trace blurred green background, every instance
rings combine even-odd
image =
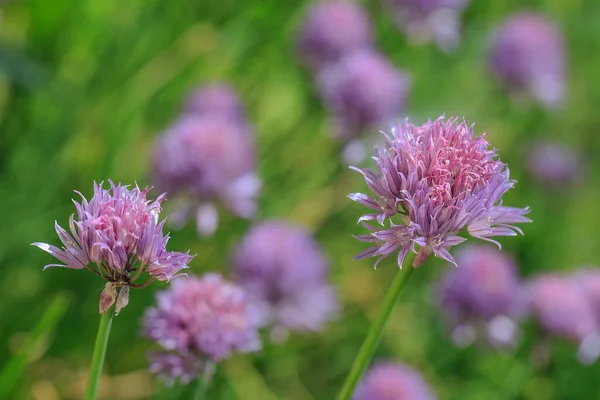
[[[312,229],[331,261],[331,276],[344,307],[342,315],[321,335],[293,336],[284,345],[267,345],[259,355],[234,358],[222,364],[210,394],[210,399],[333,399],[397,268],[393,259],[383,261],[375,272],[371,260],[353,261],[352,256],[364,247],[350,236],[361,231],[355,223],[363,208],[345,198],[347,193],[365,189],[360,176],[341,165],[339,144],[330,139],[331,124],[317,96],[309,75],[296,61],[293,50],[295,32],[307,3],[294,1],[29,0],[0,4],[0,251],[0,370],[0,398],[45,400],[82,398],[98,322],[97,303],[103,282],[87,272],[62,269],[41,270],[52,258],[29,245],[32,241],[58,242],[52,226],[55,219],[63,225],[74,210],[70,200],[75,188],[90,196],[94,179],[149,184],[149,157],[154,138],[177,117],[184,98],[194,86],[213,80],[230,82],[239,92],[258,137],[259,171],[265,185],[260,202],[259,218],[285,218]],[[485,132],[520,184],[505,197],[505,205],[531,206],[534,223],[524,226],[525,237],[501,239],[505,250],[517,256],[521,274],[526,277],[541,271],[572,269],[583,264],[596,264],[600,256],[599,238],[600,157],[600,3],[594,0],[500,1],[474,0],[463,16],[463,42],[454,54],[445,54],[433,45],[410,47],[378,0],[363,2],[376,30],[378,47],[399,67],[411,72],[413,84],[407,113],[420,122],[443,114],[463,116],[476,123],[476,132]],[[448,266],[436,259],[418,270],[386,329],[377,357],[403,361],[421,371],[441,399],[600,399],[600,364],[585,368],[577,363],[574,346],[558,342],[553,345],[554,363],[542,371],[529,364],[529,352],[537,334],[528,328],[524,342],[514,354],[501,354],[480,345],[459,351],[452,345],[440,314],[432,304],[432,286]],[[556,21],[566,38],[569,63],[567,102],[563,111],[547,112],[532,105],[514,104],[490,78],[484,62],[491,30],[505,17],[521,9],[540,11]],[[141,315],[161,285],[133,292],[131,304],[114,320],[100,396],[106,399],[168,399],[170,395],[146,371],[145,353],[150,344],[139,337]],[[584,183],[550,192],[526,174],[527,145],[538,138],[556,139],[582,152],[588,164]],[[199,240],[192,226],[172,234],[171,248],[198,254],[191,266],[194,273],[227,269],[230,250],[251,223],[226,216],[214,238]]]

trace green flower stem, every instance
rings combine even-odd
[[[367,335],[354,361],[350,371],[345,381],[341,391],[337,398],[339,400],[349,400],[364,371],[369,364],[379,343],[384,328],[393,310],[414,270],[412,263],[415,257],[414,253],[410,252],[404,260],[403,269],[406,271],[397,273],[395,278],[384,300],[380,310],[374,321],[371,325]]]
[[[114,311],[112,307],[102,313],[101,317],[94,348],[88,383],[85,396],[85,400],[94,400],[96,399],[103,365],[113,318],[114,316]]]
[[[198,378],[196,384],[196,386],[194,396],[194,400],[205,400],[205,394],[206,384],[202,378]]]

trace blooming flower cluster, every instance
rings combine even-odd
[[[186,106],[186,112],[157,140],[154,151],[154,177],[157,187],[168,192],[179,199],[179,207],[171,216],[171,222],[176,226],[181,225],[191,218],[195,218],[198,233],[203,236],[211,235],[218,227],[218,214],[216,203],[222,204],[234,214],[243,218],[250,218],[256,210],[256,200],[261,184],[255,172],[255,152],[253,139],[236,96],[229,88],[221,86],[209,86],[193,93]]]
[[[410,40],[417,42],[426,42],[435,41],[442,49],[451,50],[456,47],[460,39],[460,16],[463,10],[468,6],[469,0],[386,0],[396,20],[399,29],[403,30]]]
[[[489,62],[493,74],[515,94],[526,94],[532,97],[546,107],[553,108],[561,106],[563,102],[566,70],[565,54],[563,38],[556,28],[542,15],[531,13],[519,13],[512,16],[503,23],[495,34],[489,56]]]
[[[398,250],[398,264],[400,268],[409,250],[418,254],[413,266],[418,266],[431,254],[457,265],[448,249],[467,240],[458,234],[466,230],[471,236],[497,243],[491,236],[513,236],[522,231],[512,224],[531,221],[525,217],[529,210],[504,206],[501,201],[502,195],[514,186],[515,181],[511,180],[506,165],[497,159],[495,151],[490,149],[484,136],[473,137],[473,127],[456,118],[446,119],[442,117],[418,127],[407,123],[397,125],[387,139],[385,147],[376,151],[375,159],[377,170],[353,168],[362,174],[373,195],[358,193],[349,194],[349,198],[365,206],[374,212],[362,216],[359,220],[371,233],[356,238],[375,245],[357,255],[355,258],[378,257],[377,263]],[[381,227],[369,224],[364,221],[376,221]]]
[[[177,379],[185,383],[210,370],[214,364],[236,353],[254,352],[260,349],[261,344],[258,332],[258,318],[242,289],[235,285],[226,281],[219,274],[207,274],[200,278],[191,276],[186,279],[173,282],[168,289],[157,294],[157,305],[147,311],[144,320],[144,335],[161,346],[161,350],[150,353],[151,370],[170,383]]]
[[[154,280],[167,281],[179,275],[181,270],[186,268],[193,257],[186,253],[166,251],[166,245],[170,236],[163,234],[164,220],[159,222],[160,205],[165,196],[161,195],[154,201],[149,201],[146,197],[149,189],[140,190],[137,186],[131,190],[127,186],[115,185],[111,180],[109,189],[104,189],[102,184],[94,184],[94,194],[89,202],[78,192],[82,199],[80,203],[73,200],[77,213],[77,218],[72,214],[69,220],[70,234],[55,222],[55,228],[63,246],[59,248],[53,245],[37,242],[32,244],[57,258],[61,264],[49,264],[45,268],[57,266],[75,269],[88,269],[108,281],[100,297],[100,313],[106,312],[116,301],[117,314],[129,302],[129,287],[137,288],[145,286]],[[150,275],[150,279],[142,284],[133,283],[145,272]]]
[[[378,364],[371,368],[360,383],[353,397],[353,400],[398,400],[402,399],[413,400],[434,400],[436,397],[427,383],[420,374],[411,368],[401,364],[388,362]]]
[[[457,251],[456,260],[459,267],[448,271],[439,287],[439,304],[453,326],[453,339],[457,345],[463,346],[468,344],[478,336],[484,336],[495,346],[507,346],[515,343],[517,328],[516,324],[525,313],[527,308],[525,292],[518,278],[514,261],[495,248],[477,245],[468,245]]]
[[[327,263],[321,251],[309,234],[300,228],[284,222],[272,220],[260,223],[251,228],[236,250],[233,261],[236,280],[247,292],[260,309],[261,317],[264,324],[272,324],[275,328],[274,333],[284,333],[288,330],[297,331],[316,331],[321,329],[325,323],[334,316],[337,310],[337,304],[335,294],[331,286],[326,282],[327,274]]]

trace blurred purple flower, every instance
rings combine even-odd
[[[151,370],[161,374],[164,380],[172,381],[178,378],[185,382],[205,369],[237,352],[244,353],[260,350],[261,345],[258,333],[258,319],[243,290],[237,286],[227,282],[219,274],[207,274],[202,277],[191,276],[187,279],[173,282],[169,289],[157,294],[157,305],[147,310],[144,320],[144,335],[154,341],[163,349],[158,353],[150,353],[151,363]]]
[[[586,338],[597,333],[598,326],[593,307],[586,295],[575,283],[571,277],[565,277],[557,275],[546,274],[536,277],[529,285],[529,298],[532,314],[542,328],[550,334],[563,337],[580,344]]]
[[[232,121],[236,121],[241,124],[245,124],[245,118],[243,108],[236,92],[233,88],[225,84],[208,84],[194,90],[187,100],[185,107],[185,113],[192,114],[199,116],[221,116]]]
[[[575,283],[579,289],[583,291],[583,293],[587,298],[590,303],[599,322],[600,322],[600,267],[587,267],[578,270],[574,276]]]
[[[566,65],[564,44],[561,33],[542,15],[531,13],[519,13],[512,16],[501,25],[495,35],[489,57],[490,66],[493,74],[511,90],[518,93],[525,92],[548,108],[560,107],[564,101]]]
[[[353,400],[431,400],[436,398],[428,384],[418,372],[402,364],[396,363],[383,363],[373,366],[359,384],[353,397]]]
[[[260,308],[264,324],[273,323],[276,329],[299,331],[319,331],[323,325],[334,316],[337,310],[336,296],[332,287],[326,282],[328,265],[319,247],[309,234],[300,228],[284,222],[276,221],[267,221],[254,226],[246,235],[235,252],[234,261],[234,269],[237,282],[244,287]]]
[[[239,123],[219,116],[184,116],[157,141],[154,154],[154,175],[157,186],[173,195],[180,195],[184,203],[173,217],[175,224],[182,224],[192,216],[196,217],[198,232],[202,235],[211,235],[218,225],[218,214],[214,203],[219,200],[234,214],[243,218],[250,218],[256,210],[256,200],[261,184],[255,173],[255,151],[252,138]]]
[[[103,185],[94,183],[94,194],[89,203],[81,193],[77,192],[82,198],[81,204],[73,200],[77,213],[77,220],[72,214],[69,221],[70,234],[55,222],[55,229],[63,245],[62,249],[49,244],[38,242],[32,244],[57,258],[62,264],[48,264],[44,269],[56,266],[77,269],[86,268],[105,279],[107,283],[100,297],[100,313],[105,312],[116,300],[117,304],[117,314],[129,301],[129,287],[144,287],[155,279],[167,281],[178,276],[181,270],[186,268],[193,257],[186,253],[168,252],[165,247],[170,236],[163,234],[164,221],[159,222],[160,204],[166,195],[161,195],[154,202],[146,199],[149,189],[140,190],[137,186],[131,190],[126,186],[116,185],[110,180],[110,190],[103,189]],[[141,284],[134,283],[145,270],[151,276],[150,280]],[[96,264],[95,270],[90,263]],[[118,296],[116,289],[120,288]]]
[[[313,3],[309,8],[303,25],[299,33],[297,44],[297,51],[304,62],[312,68],[319,69],[332,62],[336,61],[340,58],[357,50],[370,48],[372,44],[372,35],[370,23],[367,15],[360,6],[350,0],[328,0]]]
[[[153,351],[148,354],[150,362],[149,369],[151,373],[155,374],[168,384],[172,385],[178,378],[183,384],[187,384],[202,374],[207,367],[206,363],[194,354],[190,353],[185,354],[162,351]]]
[[[410,40],[417,42],[428,42],[434,40],[443,50],[451,50],[456,47],[460,39],[460,15],[467,6],[470,0],[387,0],[399,28],[407,34]]]
[[[530,173],[538,180],[544,183],[549,184],[563,185],[574,181],[580,171],[579,160],[576,154],[568,148],[558,143],[546,142],[539,142],[534,144],[528,153],[528,168]]]
[[[459,268],[448,271],[439,289],[439,303],[455,328],[455,339],[461,342],[461,337],[460,333],[465,331],[466,326],[477,327],[481,326],[486,330],[485,334],[491,343],[498,346],[504,346],[513,344],[516,337],[516,322],[526,311],[526,303],[525,294],[518,279],[515,266],[513,260],[496,249],[491,247],[476,245],[468,245],[457,251],[456,260]]]
[[[418,254],[413,266],[418,266],[432,253],[436,256],[457,265],[447,249],[467,240],[457,235],[465,230],[472,236],[498,244],[491,236],[513,236],[523,232],[512,224],[531,221],[525,216],[530,210],[502,206],[501,196],[515,185],[515,181],[509,179],[508,167],[498,160],[494,150],[490,150],[484,136],[473,137],[473,127],[457,118],[447,119],[441,118],[418,127],[407,123],[397,125],[387,139],[386,147],[376,151],[377,173],[369,169],[352,168],[363,175],[368,186],[375,197],[360,193],[352,193],[348,197],[376,212],[361,216],[359,220],[372,233],[357,236],[358,240],[375,244],[359,254],[355,258],[379,257],[375,265],[398,250],[398,264],[400,268],[409,250]],[[363,221],[378,221],[383,228],[371,225]],[[384,227],[387,220],[390,228]]]
[[[409,92],[410,84],[408,75],[398,70],[382,55],[374,51],[358,51],[350,54],[322,71],[318,77],[321,94],[326,107],[331,111],[338,125],[338,136],[347,140],[356,137],[375,126],[387,123],[403,111]]]

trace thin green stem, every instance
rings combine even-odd
[[[199,377],[196,381],[196,386],[194,396],[194,400],[205,400],[205,395],[206,383],[205,383],[203,378]]]
[[[380,310],[374,321],[371,325],[367,335],[354,361],[350,371],[338,396],[337,400],[349,400],[353,394],[354,390],[364,371],[369,364],[379,343],[384,328],[409,279],[413,272],[414,268],[412,264],[415,255],[410,251],[403,264],[405,271],[401,273],[397,273],[395,278],[387,293]]]
[[[94,348],[88,383],[85,396],[85,400],[94,400],[96,399],[103,365],[110,331],[114,314],[113,308],[111,307],[102,314]]]

